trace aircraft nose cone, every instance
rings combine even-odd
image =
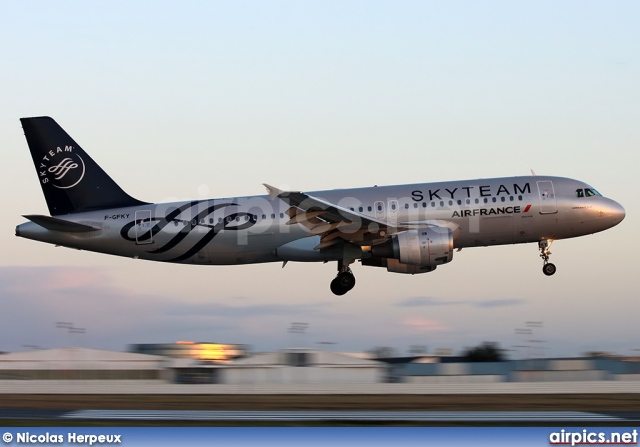
[[[611,215],[613,219],[613,225],[617,225],[619,223],[625,218],[626,214],[625,209],[618,203],[614,201],[613,202],[611,208]]]

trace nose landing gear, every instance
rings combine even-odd
[[[549,258],[551,254],[549,249],[553,241],[551,240],[544,239],[539,241],[539,245],[540,255],[544,262],[542,270],[546,276],[551,276],[556,273],[556,267],[553,263],[549,263]]]

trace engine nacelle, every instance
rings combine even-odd
[[[386,268],[388,272],[414,275],[415,274],[427,273],[435,270],[437,266],[419,266],[400,263],[397,259],[389,258],[382,258],[372,257],[370,258],[362,258],[361,263],[365,266],[382,267]]]
[[[381,244],[375,245],[371,248],[371,254],[375,257],[396,259],[401,263],[409,266],[432,267],[450,262],[453,256],[453,236],[450,229],[442,227],[430,228],[404,231],[392,236],[390,239]]]

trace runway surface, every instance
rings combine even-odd
[[[440,422],[538,422],[548,423],[577,422],[623,422],[640,421],[640,412],[618,412],[604,413],[565,411],[360,411],[221,411],[199,410],[85,410],[67,411],[24,409],[0,409],[0,419],[72,420],[82,421],[112,420],[122,420],[211,421],[336,421],[373,422],[377,421]]]

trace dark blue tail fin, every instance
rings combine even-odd
[[[33,118],[21,118],[21,122],[51,216],[78,212],[140,205],[146,203],[135,199],[124,192],[51,117],[37,117]]]

